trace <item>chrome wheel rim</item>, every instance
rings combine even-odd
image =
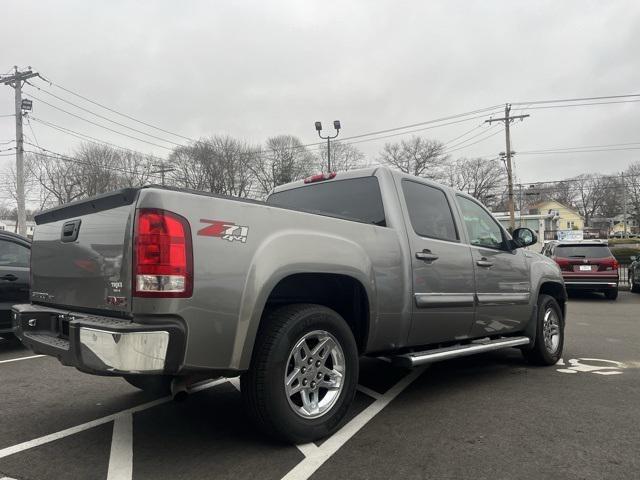
[[[345,358],[342,348],[333,335],[323,330],[317,330],[305,334],[293,347],[290,352],[285,370],[284,381],[285,390],[289,405],[295,413],[304,418],[311,419],[321,417],[333,407],[340,396],[344,385],[345,365]]]
[[[557,314],[553,308],[548,308],[545,312],[543,322],[543,328],[544,340],[547,351],[551,354],[555,354],[559,348],[560,340],[560,322]]]

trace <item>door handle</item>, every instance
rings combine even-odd
[[[476,261],[476,264],[479,266],[488,268],[494,265],[494,263],[490,261],[488,261],[486,257],[482,257],[480,260]]]
[[[422,260],[429,263],[436,261],[439,257],[431,252],[429,249],[425,249],[422,251],[414,253],[417,259]]]
[[[4,280],[10,281],[14,281],[18,279],[18,277],[12,274],[7,274],[2,277],[0,277]]]

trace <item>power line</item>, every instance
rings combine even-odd
[[[111,112],[138,123],[146,126],[180,138],[190,141],[197,141],[186,136],[172,132],[135,118],[131,116],[118,111],[86,97],[62,86],[55,83],[41,76],[42,79],[47,82],[51,85],[56,87],[68,93],[84,100]]]
[[[512,105],[518,105],[529,104],[533,105],[537,104],[556,103],[560,103],[582,101],[601,100],[623,98],[640,97],[640,94],[624,94],[622,95],[600,96],[590,97],[572,98],[564,99],[546,100],[542,100],[523,102],[511,102]]]
[[[39,147],[39,143],[38,141],[35,133],[32,127],[29,116],[27,115],[25,115],[25,117],[27,121],[28,126],[33,136],[35,142]]]
[[[616,144],[596,145],[580,146],[572,147],[563,147],[544,149],[532,150],[538,152],[553,152],[561,150],[566,150],[585,149],[594,148],[615,147],[635,145],[640,145],[640,142],[631,142],[629,143],[620,143]]]
[[[501,105],[495,105],[493,106],[440,118],[389,129],[365,133],[344,138],[343,141],[392,132],[440,122],[461,117],[484,112],[494,109]],[[141,124],[192,142],[197,142],[198,140],[164,129],[140,120],[99,103],[73,91],[55,83],[41,76],[42,79],[52,85],[75,96],[107,110]],[[306,145],[307,146],[315,146],[319,144],[317,143]]]
[[[179,146],[183,145],[166,139],[143,131],[129,126],[125,124],[116,121],[92,111],[47,91],[29,82],[26,82],[31,86],[46,94],[71,105],[81,110],[91,114],[97,117],[105,120],[114,124],[128,129],[141,134],[146,135],[152,138]],[[34,95],[33,99],[34,98],[38,99]]]
[[[463,149],[481,142],[486,140],[502,132],[502,130],[495,131],[489,135],[485,136],[474,142],[470,143],[466,145],[462,145],[467,141],[481,135],[483,135],[490,131],[494,129],[494,126],[490,126],[487,130],[464,141],[452,146],[444,151],[447,153],[451,153]]]
[[[173,149],[172,147],[168,147],[145,140],[138,137],[127,134],[98,123],[76,114],[68,111],[45,101],[36,97],[29,93],[27,95],[36,100],[55,109],[63,112],[69,115],[84,121],[91,124],[112,132],[132,139],[138,141],[152,145],[161,148],[172,151]],[[174,144],[178,146],[183,146],[178,144]]]
[[[600,149],[573,150],[568,150],[546,151],[519,151],[518,154],[521,155],[534,155],[557,154],[585,153],[607,152],[616,151],[621,151],[640,150],[640,147],[626,147],[622,148]]]
[[[480,128],[485,125],[483,124],[485,123],[480,123],[471,129],[467,131],[462,134],[455,137],[443,143],[444,146],[454,142],[459,139]]]
[[[614,104],[631,103],[635,103],[640,102],[640,98],[635,100],[628,100],[605,102],[581,103],[577,104],[555,105],[550,105],[532,106],[523,108],[522,110],[542,109],[565,108],[577,107],[582,106],[603,105]]]
[[[34,121],[48,127],[75,137],[87,142],[90,143],[103,146],[106,145],[118,149],[138,154],[159,160],[164,161],[163,157],[158,157],[154,155],[141,152],[114,144],[80,132],[46,121],[33,116],[31,117]]]
[[[24,143],[33,147],[39,148],[42,152],[32,151],[25,151],[25,153],[29,153],[41,156],[47,158],[54,158],[69,162],[101,169],[104,170],[118,171],[124,173],[128,173],[138,175],[145,172],[141,171],[137,171],[111,166],[103,166],[94,164],[94,163],[83,161],[79,159],[55,152],[28,142]]]

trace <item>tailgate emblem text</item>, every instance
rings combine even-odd
[[[199,221],[208,225],[200,229],[197,233],[197,235],[215,237],[221,238],[231,242],[235,241],[239,241],[242,243],[246,243],[248,232],[248,227],[237,225],[232,222],[219,221],[213,220],[202,219]]]

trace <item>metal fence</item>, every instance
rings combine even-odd
[[[618,272],[619,272],[619,285],[624,285],[629,286],[629,265],[624,265],[620,264]]]

